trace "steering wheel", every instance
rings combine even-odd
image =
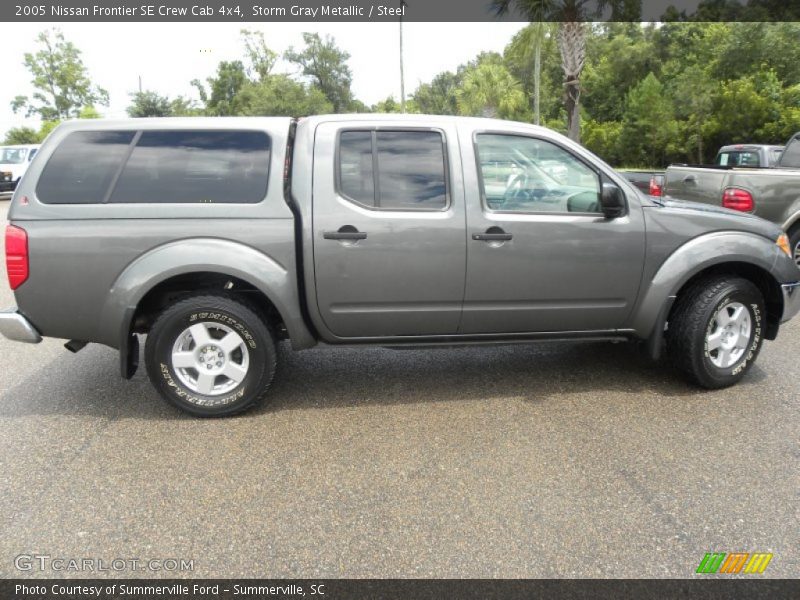
[[[523,171],[509,176],[503,198],[503,205],[521,201],[525,201],[529,199],[528,182],[527,174]]]

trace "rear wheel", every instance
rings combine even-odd
[[[225,296],[205,295],[185,299],[168,308],[158,316],[148,335],[145,353],[148,374],[153,384],[165,399],[179,408],[194,415],[207,417],[226,416],[247,410],[264,399],[274,374],[276,363],[275,343],[268,327],[255,311],[237,300]]]
[[[667,334],[668,351],[674,364],[698,384],[709,389],[726,387],[737,383],[752,366],[761,348],[763,337],[764,300],[758,288],[748,280],[732,276],[726,276],[703,280],[696,283],[680,295],[670,319]]]

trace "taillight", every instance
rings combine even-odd
[[[722,200],[722,207],[744,212],[751,212],[754,208],[754,203],[752,195],[745,190],[738,188],[731,187],[724,190]]]
[[[662,180],[660,176],[653,175],[650,179],[649,186],[649,194],[653,196],[662,196]]]
[[[12,290],[16,290],[20,286],[26,281],[29,275],[29,268],[28,245],[27,233],[23,229],[9,224],[6,229],[5,238],[5,243],[6,265],[9,284]]]

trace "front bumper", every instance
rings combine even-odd
[[[783,295],[784,305],[783,316],[782,314],[781,322],[785,322],[797,315],[800,310],[800,282],[793,283],[785,284],[781,286]]]
[[[12,179],[12,174],[8,172],[0,172],[0,192],[12,192],[16,189],[17,181]]]
[[[42,341],[41,335],[26,318],[17,312],[16,308],[12,308],[0,311],[0,333],[9,340],[28,343],[38,343]],[[800,289],[797,294],[800,295]]]

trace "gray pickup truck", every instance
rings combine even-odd
[[[673,165],[667,168],[663,192],[667,197],[715,205],[757,215],[779,225],[788,235],[794,260],[800,267],[800,132],[791,138],[784,149],[776,166],[768,168],[755,168],[748,166],[715,165],[711,166]]]
[[[775,339],[780,325],[800,311],[800,275],[781,230],[765,220],[718,208],[649,199],[588,150],[545,128],[496,120],[430,116],[342,115],[305,118],[206,118],[68,122],[49,136],[13,197],[6,234],[6,269],[19,306],[0,313],[0,332],[10,339],[36,343],[45,335],[65,339],[73,352],[91,341],[119,349],[122,375],[129,379],[137,369],[139,335],[146,335],[145,358],[149,378],[166,400],[197,416],[223,416],[245,410],[265,398],[276,367],[276,343],[287,339],[295,350],[344,344],[407,347],[528,342],[540,340],[644,340],[655,358],[665,345],[674,362],[698,384],[711,389],[732,385],[751,367],[765,339]]]

